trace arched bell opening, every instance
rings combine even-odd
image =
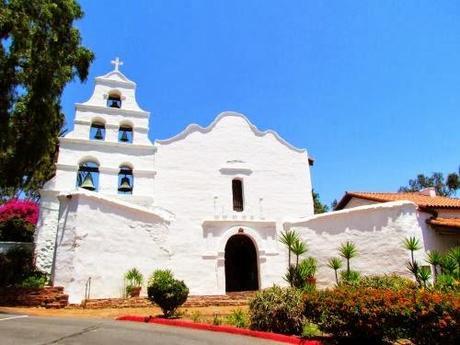
[[[119,128],[118,139],[119,142],[128,143],[132,143],[133,141],[133,129],[131,125],[127,124],[121,124]]]
[[[250,291],[259,290],[259,278],[257,252],[256,248],[252,239],[245,235],[241,234],[236,234],[229,238],[225,247],[225,278],[226,292]]]
[[[133,190],[133,181],[134,183],[132,167],[127,166],[121,166],[120,169],[118,176],[118,193],[121,194],[132,194]]]
[[[97,191],[99,183],[99,168],[97,163],[92,161],[87,161],[80,164],[77,174],[77,179],[76,183],[77,187],[83,188],[92,191]]]
[[[105,125],[102,121],[96,120],[91,123],[90,132],[90,140],[104,140],[105,138],[106,131],[105,129]]]
[[[111,91],[110,91],[107,98],[107,107],[116,108],[121,108],[122,105],[121,94],[119,91],[115,90]]]

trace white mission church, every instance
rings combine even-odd
[[[429,225],[433,215],[407,199],[385,202],[346,195],[340,205],[341,211],[314,216],[310,172],[312,161],[306,150],[293,147],[273,131],[259,131],[243,114],[223,111],[206,129],[193,124],[174,137],[152,143],[148,138],[149,113],[139,107],[135,96],[136,84],[120,72],[117,58],[114,70],[103,76],[96,77],[94,93],[87,102],[77,104],[73,131],[61,139],[55,175],[41,191],[40,217],[35,242],[37,266],[51,274],[54,285],[64,285],[72,303],[79,303],[85,296],[85,285],[91,277],[91,298],[120,297],[123,289],[123,273],[135,266],[147,277],[154,269],[169,268],[189,286],[191,294],[224,294],[231,291],[257,290],[276,284],[286,284],[283,278],[287,265],[287,252],[277,239],[283,229],[295,228],[309,244],[310,254],[319,260],[318,285],[325,286],[334,282],[333,272],[326,267],[327,258],[335,256],[341,241],[352,240],[357,244],[360,254],[353,262],[355,268],[365,273],[405,272],[406,252],[400,247],[403,237],[414,235],[421,239],[426,250],[437,248],[442,250],[459,243],[459,228]],[[460,202],[451,209],[450,218],[460,218]]]

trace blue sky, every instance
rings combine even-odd
[[[117,55],[124,61],[121,71],[138,84],[137,98],[140,106],[151,112],[151,139],[174,136],[192,122],[206,127],[221,111],[232,110],[245,113],[260,130],[273,129],[293,145],[307,149],[316,160],[312,172],[313,185],[327,204],[347,191],[395,191],[418,173],[449,172],[458,170],[460,138],[460,1],[285,1],[251,0],[231,1],[123,0],[97,1],[79,1],[87,15],[77,23],[86,46],[93,50],[96,57],[86,84],[72,83],[65,90],[62,103],[69,125],[73,119],[75,102],[85,101],[92,93],[94,77],[104,74],[112,68],[109,62]]]

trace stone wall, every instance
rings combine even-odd
[[[68,305],[68,295],[64,294],[64,287],[46,287],[42,288],[0,288],[0,306],[20,306],[37,307],[39,306],[47,308],[62,308]]]

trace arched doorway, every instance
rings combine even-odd
[[[227,242],[225,249],[225,270],[226,292],[249,291],[258,290],[259,287],[258,276],[257,253],[254,244],[250,238],[244,235],[233,235]]]

